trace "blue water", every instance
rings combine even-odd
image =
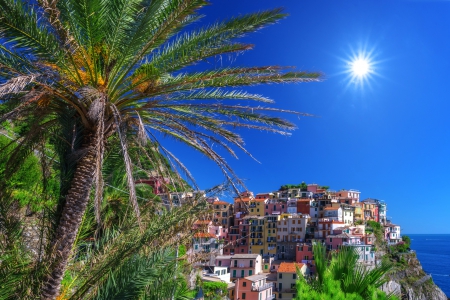
[[[411,249],[415,250],[418,258],[424,271],[431,274],[434,282],[438,285],[447,296],[450,297],[450,234],[407,234],[411,239]]]

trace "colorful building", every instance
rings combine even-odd
[[[235,284],[235,291],[233,299],[238,300],[269,300],[274,299],[272,291],[273,287],[273,284],[266,281],[266,275],[253,275],[242,278],[238,278]]]
[[[249,276],[256,275],[262,273],[262,259],[261,255],[257,254],[235,254],[231,259],[230,271],[231,275],[231,280],[239,278],[243,278]]]
[[[279,267],[277,271],[277,285],[275,291],[276,299],[281,299],[290,300],[295,298],[297,290],[296,289],[297,273],[297,269],[299,269],[300,273],[304,275],[309,274],[309,270],[307,266],[302,263],[286,262],[282,262]]]

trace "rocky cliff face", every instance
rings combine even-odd
[[[402,300],[449,300],[443,292],[437,285],[435,285],[430,275],[426,274],[423,270],[421,265],[414,252],[410,253],[400,254],[393,258],[394,262],[396,265],[395,271],[388,275],[389,281],[383,286],[383,290],[389,293],[394,293],[402,298]]]

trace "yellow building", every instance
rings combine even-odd
[[[265,205],[268,201],[268,199],[251,199],[249,203],[249,215],[252,216],[264,216],[264,211]]]
[[[280,218],[280,216],[274,215],[268,215],[270,216],[265,216],[266,221],[265,223],[264,230],[266,239],[264,241],[264,250],[263,255],[275,256],[276,254],[277,240],[277,223]]]
[[[245,217],[249,220],[249,230],[250,234],[249,239],[249,253],[255,254],[259,254],[263,255],[264,251],[265,239],[266,239],[264,227],[265,225],[265,218],[262,216],[250,216]]]

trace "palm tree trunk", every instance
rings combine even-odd
[[[90,191],[92,187],[96,161],[96,136],[90,135],[83,147],[88,150],[86,155],[77,163],[73,178],[71,183],[71,187],[66,196],[66,202],[62,211],[61,218],[51,245],[49,273],[46,277],[41,293],[41,299],[52,300],[58,296],[62,280],[75,239],[88,203]]]

